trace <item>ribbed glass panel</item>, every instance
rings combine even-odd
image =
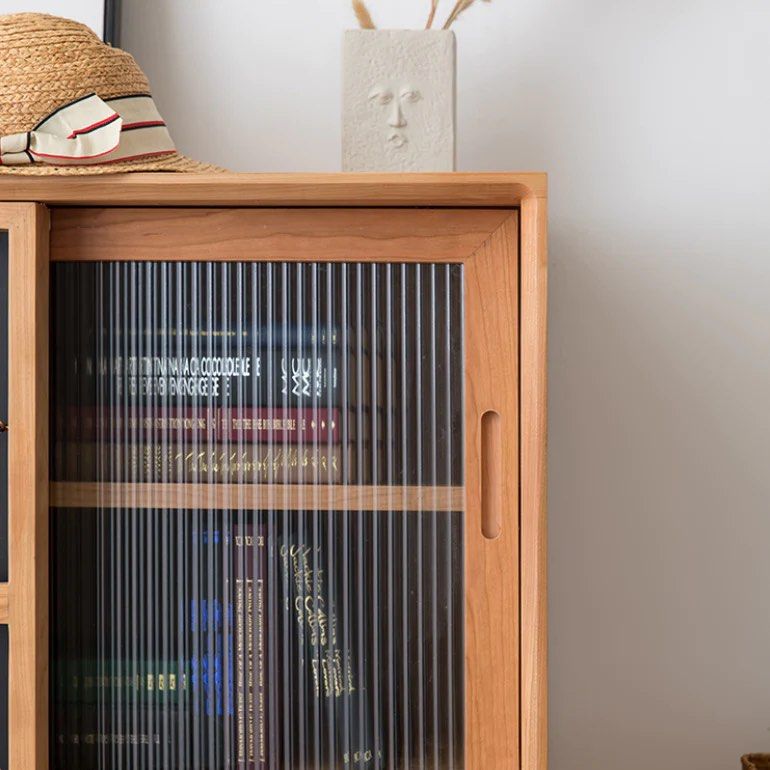
[[[143,262],[55,264],[52,277],[52,512],[51,765],[56,768],[461,768],[463,764],[463,277],[460,265]]]

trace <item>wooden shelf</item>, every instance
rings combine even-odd
[[[0,179],[0,201],[34,201],[51,205],[142,206],[286,206],[433,206],[462,207],[515,206],[528,199],[545,198],[547,191],[547,176],[539,172],[504,173],[360,173],[282,174],[260,173],[168,174],[146,173],[67,177],[8,176]]]
[[[52,482],[50,486],[50,506],[56,508],[119,508],[196,509],[295,510],[418,511],[423,510],[444,512],[464,510],[465,505],[465,491],[463,487],[369,486],[251,484],[253,485],[169,483]]]
[[[9,619],[9,583],[0,583],[0,623],[7,624]]]

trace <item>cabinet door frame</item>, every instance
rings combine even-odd
[[[49,585],[48,506],[48,379],[49,375],[48,334],[49,216],[45,206],[29,203],[0,204],[0,229],[8,232],[9,247],[8,272],[8,415],[1,416],[8,424],[8,547],[9,581],[0,586],[0,623],[7,623],[9,630],[8,686],[9,690],[9,767],[15,770],[43,770],[49,763],[48,690],[49,645],[48,600]]]
[[[513,560],[516,638],[494,650],[484,665],[493,672],[495,660],[514,662],[515,691],[506,693],[515,703],[517,724],[510,724],[510,711],[496,715],[490,692],[477,687],[477,712],[466,704],[466,768],[475,770],[485,758],[496,763],[489,766],[542,770],[547,766],[546,515],[546,199],[544,174],[482,174],[382,176],[374,175],[240,175],[163,177],[141,173],[100,180],[0,180],[0,200],[40,200],[52,205],[100,207],[100,224],[88,227],[81,208],[54,208],[51,259],[99,258],[98,242],[110,222],[120,231],[121,217],[136,211],[106,206],[147,206],[168,225],[174,206],[185,206],[184,217],[205,215],[219,237],[245,209],[275,217],[292,210],[306,219],[298,231],[286,233],[263,219],[258,232],[243,230],[243,253],[232,250],[233,240],[223,239],[231,259],[290,259],[292,249],[299,259],[454,262],[475,265],[474,259],[500,237],[509,245],[516,283],[516,384],[515,511],[509,513],[517,523],[516,553]],[[9,490],[18,521],[25,524],[10,540],[11,583],[0,587],[0,621],[11,624],[10,700],[11,770],[48,767],[48,502],[47,377],[48,221],[45,207],[29,203],[0,204],[0,228],[11,231],[12,264],[17,274],[10,311],[14,327],[29,344],[12,346],[13,377],[26,436],[14,440],[11,416],[11,452],[22,469]],[[113,251],[113,258],[144,258],[136,247],[155,248],[149,226],[125,241],[126,252]],[[204,243],[174,243],[199,258],[212,259],[213,236]],[[319,211],[333,212],[333,205],[345,226],[329,232],[319,228]],[[468,493],[467,518],[478,515],[478,494]],[[410,214],[426,214],[435,219],[420,232]],[[13,657],[14,638],[28,642],[31,652]],[[319,237],[331,244],[325,255],[318,249]],[[263,256],[248,252],[249,240]],[[372,217],[364,229],[353,223]],[[515,734],[501,741],[501,731]],[[394,218],[406,217],[394,228]],[[172,259],[168,252],[155,258]]]
[[[470,770],[520,767],[522,762],[522,713],[534,718],[529,708],[522,708],[521,559],[519,398],[520,211],[515,208],[476,209],[348,208],[81,208],[54,209],[52,218],[51,261],[315,261],[457,263],[464,265],[465,307],[465,651],[465,766]],[[501,529],[493,539],[484,535],[482,523],[483,480],[493,479]],[[499,421],[498,445],[485,449],[496,457],[484,457],[483,415],[494,414]],[[64,484],[53,492],[54,501],[64,498]],[[491,465],[498,466],[491,477],[486,471]]]

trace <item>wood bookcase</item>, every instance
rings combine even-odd
[[[9,624],[10,770],[42,770],[49,766],[49,508],[120,507],[128,500],[158,509],[194,506],[260,508],[277,498],[287,511],[308,505],[304,485],[144,484],[49,481],[49,265],[56,262],[109,261],[223,261],[457,263],[464,265],[465,470],[463,486],[315,486],[313,504],[320,509],[464,510],[465,516],[465,763],[467,770],[514,768],[544,770],[547,764],[546,615],[546,182],[543,174],[295,175],[205,175],[139,174],[72,178],[0,177],[0,229],[9,232],[9,414],[0,416],[9,423],[9,583],[0,585],[0,623]],[[491,414],[497,415],[483,431],[482,422]]]

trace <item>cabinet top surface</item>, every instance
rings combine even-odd
[[[446,173],[411,174],[335,173],[324,174],[272,173],[247,174],[235,173],[200,174],[147,173],[60,177],[44,176],[0,175],[0,202],[36,202],[53,205],[125,206],[392,206],[505,207],[516,206],[526,199],[546,197],[547,175],[539,172],[505,173]]]

